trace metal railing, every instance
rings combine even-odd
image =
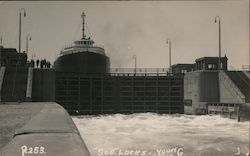
[[[150,76],[148,75],[153,76],[163,76],[172,75],[169,71],[169,69],[167,68],[110,68],[110,74],[113,76],[120,76],[124,75],[133,76],[147,76],[145,75]]]
[[[165,73],[169,72],[169,69],[167,68],[110,68],[110,73]]]

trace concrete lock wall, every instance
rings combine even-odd
[[[185,74],[184,79],[184,100],[185,102],[187,100],[191,100],[191,105],[186,105],[184,101],[184,103],[184,110],[185,114],[193,114],[195,110],[195,109],[199,107],[200,95],[200,89],[199,85],[200,79],[200,73],[196,71],[194,72],[190,72]]]
[[[20,156],[33,155],[56,156],[90,156],[89,152],[76,127],[71,118],[65,110],[59,105],[55,103],[46,103],[39,113],[36,115],[29,121],[20,129],[16,130],[15,134],[12,139],[0,152],[2,156]]]
[[[55,71],[52,69],[34,69],[33,74],[32,92],[32,101],[38,102],[41,101],[46,102],[55,101]]]
[[[218,72],[216,71],[205,71],[200,73],[200,91],[201,89],[200,95],[201,93],[200,98],[201,102],[218,102],[219,100],[219,87]]]
[[[219,91],[218,72],[216,71],[193,71],[195,72],[190,72],[185,74],[184,79],[184,109],[185,114],[204,114],[206,109],[206,103],[209,102],[218,102],[219,100]],[[186,100],[191,101],[191,105],[185,105],[185,101],[188,101]]]

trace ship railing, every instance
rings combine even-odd
[[[167,68],[110,68],[110,73],[115,76],[126,75],[134,75],[138,76],[153,75],[151,76],[156,75],[170,75],[169,69]]]
[[[61,49],[65,49],[72,48],[73,46],[76,47],[83,47],[80,45],[75,45],[71,43],[72,44],[68,44],[64,45],[65,46]],[[98,47],[104,49],[104,45],[100,44],[95,44],[88,47]],[[86,45],[86,47],[87,47],[87,46]]]

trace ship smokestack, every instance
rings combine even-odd
[[[85,28],[84,29],[85,19],[85,14],[83,10],[81,17],[82,17],[83,26],[82,27],[82,39],[85,39],[85,32],[84,34]]]

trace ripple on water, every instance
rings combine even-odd
[[[72,117],[77,126],[91,153],[94,156],[98,155],[98,149],[104,149],[109,150],[116,148],[126,150],[126,149],[151,150],[155,151],[158,149],[165,149],[171,146],[172,147],[179,146],[183,147],[185,156],[202,155],[200,156],[216,155],[221,156],[232,155],[236,152],[238,147],[241,148],[241,152],[248,152],[248,142],[249,140],[247,136],[249,131],[249,126],[248,122],[244,122],[238,123],[237,121],[217,116],[206,115],[202,116],[186,115],[160,115],[153,113],[136,113],[138,114],[124,115],[120,114],[100,116],[84,116]]]

